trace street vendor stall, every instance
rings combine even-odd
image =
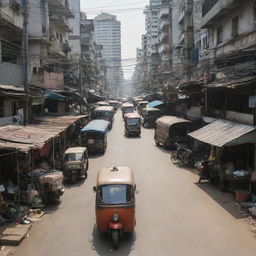
[[[250,183],[251,181],[251,175],[255,167],[255,157],[256,127],[232,122],[219,119],[200,129],[188,134],[192,137],[211,146],[211,150],[209,158],[209,170],[211,175],[222,190],[227,190],[236,192],[238,194],[241,190],[249,193],[251,189]]]

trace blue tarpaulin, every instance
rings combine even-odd
[[[154,108],[155,107],[165,104],[164,102],[160,101],[153,101],[151,102],[146,106]]]
[[[97,132],[106,133],[108,130],[109,122],[104,120],[94,120],[90,122],[81,130],[81,133],[88,132]]]
[[[66,97],[64,96],[49,90],[47,90],[46,92],[45,90],[44,96],[48,99],[59,101],[65,101],[66,99]]]

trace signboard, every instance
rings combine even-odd
[[[249,96],[249,108],[256,108],[256,96]]]

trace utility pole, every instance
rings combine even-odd
[[[28,0],[23,0],[23,15],[24,19],[23,26],[23,40],[22,44],[23,50],[23,67],[25,79],[24,80],[25,101],[24,110],[24,123],[25,127],[28,123],[29,119],[29,91],[28,72]]]
[[[83,87],[83,74],[82,57],[80,57],[79,62],[79,75],[80,91],[80,95],[83,99],[84,98]],[[83,114],[83,108],[84,108],[81,103],[80,108],[80,114]]]

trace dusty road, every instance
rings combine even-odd
[[[169,153],[155,146],[153,138],[153,130],[143,129],[141,138],[124,138],[123,123],[120,112],[115,115],[114,127],[109,134],[107,151],[105,155],[90,159],[90,168],[87,180],[76,185],[67,187],[61,203],[58,207],[54,207],[48,211],[42,222],[35,225],[30,233],[29,238],[24,241],[18,249],[16,255],[21,256],[85,256],[98,255],[105,256],[109,255],[166,256],[223,256],[256,256],[256,240],[253,234],[249,232],[236,216],[229,211],[228,202],[217,202],[218,192],[209,184],[196,185],[197,176],[187,170],[181,169],[172,165],[169,159]],[[113,251],[109,239],[98,234],[94,227],[94,194],[92,188],[95,183],[97,170],[101,167],[111,165],[126,165],[133,168],[139,193],[137,195],[137,223],[135,235],[125,238],[117,251]]]

